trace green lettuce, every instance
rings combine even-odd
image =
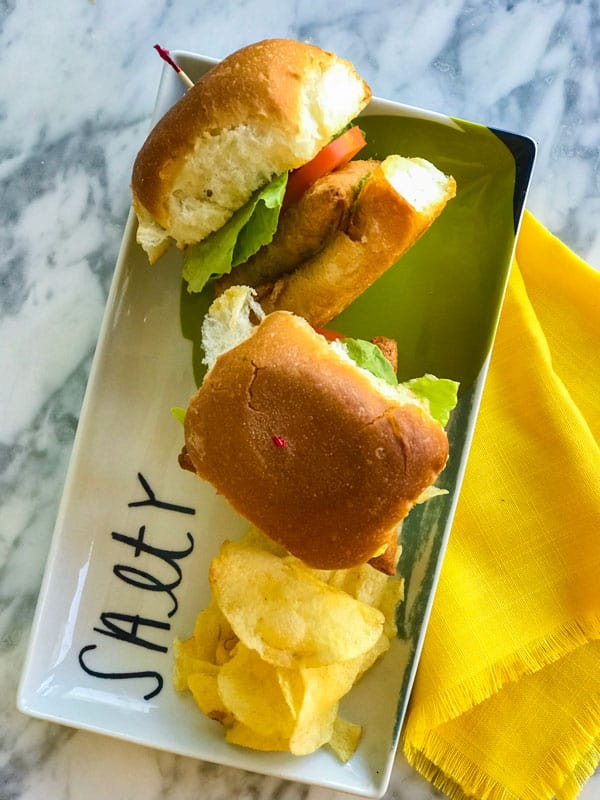
[[[417,397],[427,399],[429,403],[430,414],[444,426],[448,423],[451,412],[457,404],[457,395],[459,384],[453,380],[437,378],[429,373],[421,377],[410,380],[404,383]]]
[[[276,230],[287,183],[287,173],[282,173],[253,195],[250,200],[233,215],[224,226],[211,234],[201,242],[186,249],[183,258],[183,276],[187,283],[189,292],[200,292],[211,278],[221,276],[230,272],[232,268],[246,261],[264,245],[270,243]]]
[[[186,409],[179,407],[172,407],[171,412],[172,416],[183,426],[186,413]]]
[[[343,338],[342,341],[346,348],[347,353],[358,366],[368,371],[375,376],[384,380],[393,387],[398,385],[397,377],[390,363],[381,352],[380,348],[370,342],[361,339]]]
[[[430,415],[443,426],[447,424],[451,412],[457,404],[457,395],[459,383],[449,379],[440,379],[429,373],[419,378],[412,379],[400,384],[410,390],[417,398],[428,400]],[[375,376],[384,380],[389,384],[395,387],[399,385],[394,370],[377,346],[367,341],[359,339],[343,338],[342,342],[345,346],[348,354],[358,366],[368,371]]]

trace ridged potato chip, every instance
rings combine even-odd
[[[173,679],[174,685],[177,690],[182,691],[188,688],[188,678],[201,668],[202,660],[198,655],[198,649],[196,640],[193,636],[184,641],[176,640],[174,644],[175,658],[175,667],[173,675]]]
[[[334,726],[333,732],[328,744],[340,760],[345,763],[350,760],[357,748],[362,734],[362,729],[360,725],[347,721],[340,717],[337,717]]]
[[[279,683],[276,668],[262,659],[257,653],[240,643],[236,647],[232,658],[220,668],[217,680],[218,691],[223,703],[231,712],[236,720],[257,733],[261,732],[282,740],[289,740],[295,725],[295,717]]]
[[[213,599],[208,607],[199,613],[196,620],[194,635],[194,639],[196,643],[196,657],[217,664],[222,664],[229,659],[231,651],[237,642],[237,638],[231,628],[227,619]]]
[[[255,650],[269,663],[282,667],[318,667],[354,658],[368,651],[380,638],[385,619],[380,611],[317,579],[296,559],[288,557],[280,558],[270,553],[254,549],[240,543],[226,542],[211,564],[209,578],[215,600],[237,636],[246,646]]]
[[[188,677],[188,686],[198,707],[210,718],[218,721],[226,725],[233,723],[234,718],[230,711],[223,702],[218,687],[218,677],[220,668],[208,662],[201,662],[199,669]]]

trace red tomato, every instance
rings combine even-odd
[[[284,202],[284,207],[297,202],[304,192],[321,177],[346,163],[366,145],[366,141],[362,132],[359,127],[353,126],[323,148],[312,160],[289,174]]]
[[[329,341],[334,341],[341,338],[345,338],[345,335],[325,328],[315,327],[314,330],[319,334]]]

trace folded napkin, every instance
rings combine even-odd
[[[450,798],[472,797],[489,800],[538,800],[575,798],[599,761],[600,747],[600,275],[578,258],[526,213],[519,239],[461,496],[440,579],[403,735],[403,745],[408,760]]]

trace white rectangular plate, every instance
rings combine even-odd
[[[449,430],[453,459],[446,473],[450,496],[432,501],[429,509],[415,511],[405,529],[405,555],[399,569],[407,578],[407,599],[399,613],[400,635],[382,661],[376,665],[342,703],[342,716],[361,724],[365,731],[358,750],[349,763],[343,766],[327,748],[302,758],[280,753],[260,753],[226,744],[219,724],[202,716],[189,694],[176,693],[171,682],[174,638],[190,636],[196,614],[208,601],[207,569],[223,538],[238,538],[248,527],[209,486],[179,468],[177,458],[182,442],[181,429],[170,413],[171,406],[185,406],[194,389],[191,342],[182,337],[180,325],[180,257],[173,251],[151,270],[135,241],[135,222],[130,216],[119,256],[50,551],[18,697],[18,707],[29,715],[213,762],[371,797],[381,796],[386,790],[471,438],[486,365],[524,195],[522,191],[518,211],[503,229],[494,295],[487,322],[486,343]],[[367,114],[406,119],[422,119],[450,133],[458,127],[452,119],[374,99]],[[161,80],[154,118],[158,119],[183,91],[176,76],[166,67]],[[196,78],[214,62],[189,54],[177,54],[187,71]],[[494,193],[494,168],[489,170],[490,193]]]

